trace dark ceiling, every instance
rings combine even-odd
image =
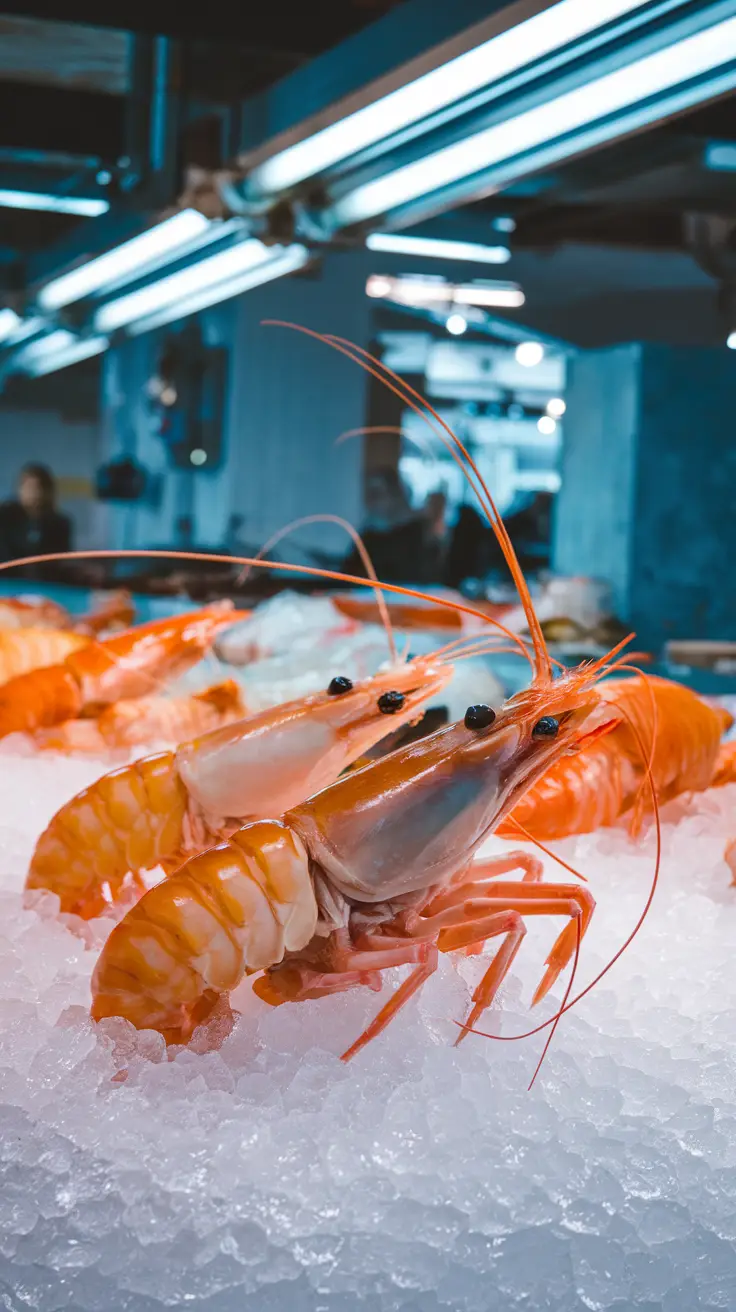
[[[471,208],[477,213],[513,215],[518,225],[513,242],[520,246],[537,249],[553,248],[566,241],[659,250],[688,249],[688,214],[736,216],[736,171],[716,171],[708,166],[706,151],[711,144],[736,142],[736,96],[730,96],[665,124],[519,183],[491,201],[478,202]]]

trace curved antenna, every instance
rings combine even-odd
[[[299,528],[313,523],[333,523],[344,530],[351,538],[362,560],[368,578],[372,579],[375,585],[374,591],[379,612],[386,634],[392,661],[397,665],[399,661],[393,628],[385,598],[379,586],[379,582],[372,559],[361,536],[351,523],[339,516],[327,513],[301,517],[284,526],[270,537],[257,553],[255,560],[259,561],[282,539]],[[236,586],[246,581],[253,567],[251,564],[244,566],[235,581]]]
[[[267,562],[251,557],[170,549],[142,549],[94,549],[38,554],[0,563],[0,573],[16,568],[61,561],[99,559],[153,559],[182,560],[200,563],[220,563],[228,565],[245,565],[277,571],[327,579],[373,590],[377,587],[383,592],[415,599],[437,606],[454,609],[461,614],[466,614],[495,628],[509,639],[526,659],[531,662],[530,654],[521,638],[485,612],[446,597],[439,597],[413,588],[379,581],[375,583],[368,579],[338,571],[283,562]]]
[[[464,471],[479,500],[502,550],[517,588],[534,646],[536,682],[551,682],[552,673],[545,641],[522,570],[507,531],[489,490],[474,460],[460,440],[428,402],[413,388],[369,353],[348,340],[332,335],[325,335],[299,325],[279,320],[263,320],[264,324],[288,328],[321,341],[339,351],[376,378],[403,400],[416,413],[425,418],[430,414],[447,435],[454,448],[460,452],[477,478],[482,494]]]

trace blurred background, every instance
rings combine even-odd
[[[281,528],[306,516],[340,515],[362,531],[380,577],[512,605],[508,574],[468,484],[439,437],[400,397],[329,346],[263,320],[286,321],[349,340],[401,375],[460,437],[487,480],[560,650],[585,655],[633,628],[646,651],[708,690],[726,689],[736,670],[736,441],[736,0],[454,0],[320,0],[302,8],[194,7],[64,4],[29,2],[0,14],[0,555],[6,560],[43,550],[169,548],[225,555],[255,553]],[[60,587],[129,586],[140,595],[264,597],[285,585],[273,572],[240,580],[235,566],[128,560],[51,566],[32,577]],[[275,548],[275,558],[364,573],[345,531],[331,522],[301,525]]]

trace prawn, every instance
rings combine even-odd
[[[128,627],[135,617],[135,608],[130,593],[121,589],[102,599],[100,605],[75,621],[60,604],[43,597],[4,598],[0,600],[0,630],[38,629],[72,631],[92,636],[112,627]]]
[[[326,691],[306,696],[210,732],[181,745],[175,752],[158,753],[106,774],[61,808],[37,842],[26,881],[26,890],[46,889],[59,895],[61,910],[88,918],[99,913],[109,901],[117,898],[129,872],[140,885],[140,872],[162,865],[166,870],[251,819],[277,815],[334,781],[346,767],[393,729],[421,717],[423,702],[450,682],[452,664],[429,657],[418,657],[355,684],[340,675],[332,679]]]
[[[361,985],[379,989],[383,969],[410,964],[411,974],[343,1057],[346,1061],[379,1034],[437,967],[438,951],[452,951],[503,936],[503,943],[475,992],[469,1026],[490,1006],[522,943],[525,914],[562,915],[569,921],[556,940],[534,1000],[542,999],[578,948],[595,906],[589,890],[578,885],[540,884],[541,864],[524,853],[473,865],[476,851],[522,795],[558,759],[592,733],[606,732],[615,718],[603,708],[594,685],[605,671],[606,661],[593,662],[556,680],[527,586],[507,532],[478,473],[491,524],[509,564],[527,616],[534,653],[533,684],[496,713],[488,706],[469,707],[463,720],[364,766],[284,813],[281,819],[261,819],[234,832],[229,839],[190,859],[167,880],[147,892],[113,930],[99,958],[92,980],[92,1017],[122,1016],[138,1028],[156,1028],[169,1043],[183,1043],[245,975],[259,974],[254,991],[271,1005],[317,997]],[[497,880],[516,867],[525,873],[518,881]],[[478,471],[463,446],[450,434],[476,475]],[[342,339],[320,338],[333,346]]]
[[[16,627],[7,629],[0,628],[0,685],[17,676],[24,675],[41,668],[63,662],[70,655],[89,645],[89,639],[78,633],[68,630],[49,628]]]
[[[0,599],[0,630],[12,630],[26,628],[39,629],[43,628],[60,629],[67,629],[72,627],[71,619],[67,611],[57,603],[42,597],[27,596],[29,597],[6,598]]]
[[[600,700],[623,715],[615,729],[574,756],[558,760],[530,789],[498,830],[499,836],[518,840],[525,831],[539,840],[560,838],[614,824],[622,815],[630,813],[630,830],[636,835],[645,809],[646,794],[642,788],[645,771],[637,740],[653,741],[651,773],[660,806],[687,791],[701,791],[727,779],[729,758],[736,768],[736,754],[731,743],[721,748],[721,737],[733,721],[723,708],[711,706],[686,687],[665,679],[647,675],[630,678],[612,678],[599,688]]]
[[[384,968],[409,962],[416,968],[345,1056],[345,1060],[383,1029],[435,968],[438,953],[503,935],[502,945],[475,993],[471,1025],[490,1003],[521,945],[524,914],[564,914],[568,920],[553,949],[534,1001],[544,996],[574,952],[577,965],[580,942],[594,909],[590,891],[577,885],[539,884],[541,865],[523,853],[470,867],[477,848],[552,761],[619,720],[602,706],[594,686],[625,642],[602,661],[589,663],[557,680],[522,572],[502,520],[470,454],[432,409],[427,407],[473,472],[474,483],[458,454],[455,458],[474,489],[502,548],[527,615],[534,669],[533,685],[496,714],[489,707],[470,707],[462,722],[369,765],[273,820],[261,820],[234,832],[229,840],[191,859],[169,879],[150,890],[116,927],[101,954],[93,979],[93,1016],[125,1015],[137,1027],[153,1026],[172,1042],[183,1042],[245,974],[264,972],[256,988],[272,1004],[364,984],[377,988]],[[350,343],[302,330],[349,356],[397,392],[400,379]],[[355,585],[368,583],[334,571],[292,566],[292,570]],[[638,933],[656,890],[659,859],[645,910],[614,962]],[[418,413],[422,398],[406,384],[398,394]],[[381,590],[426,601],[426,594],[381,583]],[[515,866],[526,872],[520,881],[489,883]],[[517,636],[491,619],[513,642]]]
[[[97,711],[100,707],[125,698],[136,698],[148,694],[162,679],[174,677],[184,672],[199,660],[218,632],[240,617],[229,602],[219,602],[190,614],[148,623],[96,642],[90,642],[70,652],[60,662],[13,677],[0,687],[0,738],[14,732],[29,732]]]
[[[129,749],[160,740],[177,744],[235,720],[242,719],[246,714],[242,690],[236,680],[227,680],[193,695],[174,698],[154,695],[136,700],[123,700],[106,707],[96,719],[73,719],[52,728],[37,731],[33,738],[38,748],[60,752],[104,754],[112,750]]]
[[[261,973],[254,991],[271,1005],[319,997],[356,986],[380,987],[382,970],[399,965],[412,965],[410,976],[344,1056],[346,1060],[382,1030],[436,968],[438,954],[503,936],[504,942],[476,992],[469,1025],[491,1004],[523,941],[525,915],[562,915],[567,921],[552,950],[535,1002],[544,996],[568,961],[589,924],[594,905],[589,889],[575,884],[540,883],[541,864],[519,853],[503,861],[473,863],[474,854],[526,788],[561,755],[574,746],[601,708],[592,686],[600,670],[592,666],[549,684],[538,685],[512,699],[496,716],[489,706],[470,707],[463,720],[351,773],[277,819],[263,819],[235,831],[228,839],[190,859],[171,877],[148,891],[114,928],[101,953],[92,980],[92,1017],[122,1016],[138,1028],[156,1028],[169,1043],[183,1043],[245,975]],[[519,867],[525,878],[508,881],[497,877]]]

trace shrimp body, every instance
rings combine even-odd
[[[279,814],[335,780],[349,764],[396,727],[419,718],[426,698],[442,689],[452,676],[452,666],[421,657],[353,685],[347,680],[333,680],[327,692],[307,696],[212,731],[180,746],[177,751],[147,758],[109,773],[61,807],[38,842],[25,884],[28,889],[44,888],[59,895],[61,910],[87,917],[96,915],[110,898],[114,899],[127,874],[173,864],[249,821]]]
[[[3,598],[0,602],[0,630],[12,630],[24,628],[67,629],[72,627],[72,621],[66,610],[56,603],[39,597],[37,598]]]
[[[221,994],[230,992],[248,970],[260,970],[305,945],[314,933],[318,912],[305,849],[298,835],[286,826],[274,821],[256,823],[235,833],[231,840],[194,857],[180,873],[151,889],[114,930],[115,941],[104,960],[98,962],[93,983],[93,1017],[123,1015],[137,1027],[158,1029],[169,1042],[182,1042],[211,1011]]]
[[[174,753],[161,753],[105,775],[62,808],[37,843],[26,885],[27,889],[50,889],[60,896],[61,910],[90,918],[100,912],[111,898],[117,897],[127,873],[152,868],[163,861],[174,861],[183,848],[188,795],[174,767]]]
[[[110,751],[133,748],[160,741],[177,744],[243,717],[246,712],[241,690],[235,680],[229,680],[196,694],[175,698],[155,696],[117,702],[104,709],[96,719],[72,719],[52,728],[38,731],[34,736],[35,743],[43,749],[69,753],[98,753],[102,755]]]
[[[620,714],[619,724],[605,737],[583,747],[576,756],[556,762],[521,801],[498,832],[505,838],[520,837],[515,820],[539,840],[559,838],[613,824],[621,816],[631,811],[631,830],[635,833],[650,800],[641,786],[646,771],[637,739],[649,749],[653,737],[652,777],[660,805],[687,791],[702,791],[711,785],[717,765],[722,734],[729,726],[731,717],[723,709],[711,707],[689,689],[663,678],[610,679],[599,687],[601,702]]]
[[[0,685],[9,680],[47,666],[55,665],[62,662],[71,654],[88,645],[88,639],[82,635],[69,630],[47,628],[19,627],[0,630]]]
[[[523,939],[523,914],[558,914],[586,928],[594,905],[588,889],[527,881],[500,883],[480,865],[470,868],[474,853],[524,789],[561,753],[569,749],[589,716],[599,710],[598,700],[576,685],[551,689],[542,719],[539,694],[520,694],[495,718],[489,708],[470,708],[465,721],[442,729],[343,778],[285,814],[280,822],[265,820],[242,828],[228,840],[189,861],[167,880],[150,890],[114,929],[101,953],[92,981],[92,1017],[123,1016],[138,1028],[156,1028],[169,1042],[182,1043],[246,974],[265,971],[254,987],[263,1000],[276,1005],[363,985],[377,989],[384,968],[409,963],[416,969],[346,1057],[378,1033],[435,968],[438,952],[505,935],[502,960],[477,1007],[488,1005]],[[558,938],[537,996],[543,996],[575,949],[569,923]]]
[[[142,625],[98,642],[87,642],[68,653],[61,662],[12,678],[0,688],[0,738],[12,732],[29,732],[74,718],[122,698],[136,698],[150,693],[165,679],[181,674],[199,660],[218,632],[239,617],[226,601],[187,615]]]

